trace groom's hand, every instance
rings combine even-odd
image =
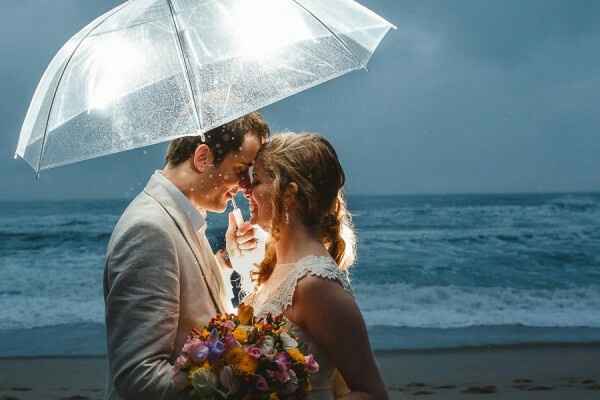
[[[232,257],[243,254],[242,252],[254,250],[257,245],[256,235],[253,227],[249,222],[245,222],[238,227],[232,212],[229,212],[229,223],[226,235],[226,247],[228,255]]]

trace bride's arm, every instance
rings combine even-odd
[[[363,318],[353,297],[340,286],[337,282],[313,276],[307,276],[300,281],[296,287],[292,308],[286,313],[288,317],[308,333],[311,337],[328,355],[333,363],[338,369],[352,392],[346,398],[356,400],[371,399],[388,400],[387,392],[369,343],[367,331]]]

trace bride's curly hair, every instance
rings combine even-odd
[[[343,190],[345,182],[345,175],[333,146],[323,137],[314,133],[283,133],[272,137],[270,141],[262,147],[257,157],[263,164],[267,173],[273,178],[273,218],[271,226],[271,238],[267,246],[264,259],[259,265],[253,277],[258,284],[265,282],[271,274],[277,262],[275,248],[275,243],[279,240],[280,226],[286,221],[290,199],[297,218],[319,238],[341,270],[346,270],[354,263],[356,251],[356,238],[352,223],[351,215],[347,210]],[[295,183],[298,190],[292,190],[291,183]]]

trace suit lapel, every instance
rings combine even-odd
[[[157,201],[172,218],[191,249],[195,257],[208,289],[210,297],[218,312],[222,313],[226,311],[223,301],[223,280],[207,240],[199,237],[197,233],[193,231],[190,220],[179,209],[169,194],[156,179],[152,177],[143,191]]]

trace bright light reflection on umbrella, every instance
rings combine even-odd
[[[284,98],[354,70],[364,68],[381,41],[394,25],[352,0],[227,0],[211,1],[189,0],[130,0],[99,17],[68,41],[51,61],[37,87],[22,127],[16,153],[37,171],[190,135],[201,135],[208,130]]]
[[[126,91],[128,84],[136,75],[144,72],[146,61],[144,53],[126,40],[118,40],[114,38],[100,44],[93,55],[87,60],[88,64],[88,86],[87,90],[89,98],[87,102],[91,110],[98,109],[104,109]]]

